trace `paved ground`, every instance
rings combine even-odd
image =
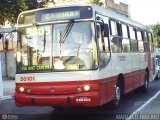
[[[4,93],[3,91],[4,96],[13,95],[15,91],[15,80],[3,80],[3,87]]]
[[[138,113],[145,114],[159,114],[160,116],[160,93],[158,96],[145,107]]]
[[[15,91],[15,80],[3,80],[3,95],[4,96],[0,97],[0,101],[3,100],[9,100],[13,98]]]
[[[50,119],[59,120],[59,118],[63,120],[66,119],[70,119],[70,118],[74,120],[78,118],[82,118],[88,120],[90,119],[95,120],[141,120],[160,120],[160,80],[156,81],[154,81],[150,82],[150,87],[148,92],[144,94],[140,93],[135,93],[133,92],[126,95],[124,97],[121,102],[120,106],[115,110],[109,110],[109,109],[105,107],[100,108],[90,108],[70,109],[58,110],[58,111],[53,108],[48,106],[42,107],[28,107],[30,106],[24,107],[16,107],[13,99],[6,100],[0,101],[0,120],[1,120],[1,114],[3,115],[4,113],[11,116],[12,117],[17,117],[21,120],[21,119],[25,120],[32,119],[30,120],[41,119]],[[4,84],[4,95],[8,96],[9,95],[13,96],[15,87],[14,82],[14,80],[8,80],[3,82]],[[131,119],[128,115],[132,115]],[[133,116],[132,113],[136,113]]]

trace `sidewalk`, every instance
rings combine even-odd
[[[0,102],[2,100],[6,100],[13,99],[13,98],[15,91],[15,80],[3,80],[3,96],[4,97],[0,98]]]

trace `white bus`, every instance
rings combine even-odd
[[[74,107],[78,106],[89,107],[99,106],[111,102],[115,107],[119,104],[122,94],[125,94],[135,89],[141,87],[145,92],[148,88],[149,80],[151,80],[153,76],[153,58],[152,54],[154,51],[153,37],[150,28],[134,21],[109,9],[106,9],[96,5],[78,5],[76,6],[66,6],[40,9],[22,12],[19,16],[17,22],[18,25],[17,56],[16,91],[15,96],[15,102],[17,106],[43,106],[66,107]]]

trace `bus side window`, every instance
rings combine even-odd
[[[100,29],[102,29],[100,24],[97,24],[97,35],[99,46],[101,52],[105,51],[105,47],[104,40],[102,34],[102,30]]]
[[[152,52],[156,51],[154,49],[154,44],[152,35],[149,31],[147,34],[147,38],[149,42],[150,46],[150,51]]]
[[[111,48],[113,53],[117,53],[122,52],[122,38],[120,36],[120,32],[121,34],[120,28],[119,30],[120,26],[119,23],[116,22],[112,20],[110,20],[110,29],[111,33],[110,31],[111,37]]]
[[[141,30],[137,30],[137,36],[138,42],[139,52],[142,52],[140,53],[144,52],[144,44],[142,38],[142,31]]]
[[[136,39],[136,29],[132,27],[129,27],[129,34],[131,42],[131,51],[134,52],[138,52],[138,41]]]
[[[150,46],[149,48],[150,44],[149,46],[149,40],[147,36],[147,34],[144,30],[143,34],[144,46],[144,51],[146,52],[150,52]]]
[[[121,26],[122,30],[122,38],[123,36],[122,42],[123,52],[129,53],[130,51],[130,42],[128,34],[129,36],[128,31],[127,25],[122,24]]]
[[[108,62],[110,57],[110,53],[109,50],[110,52],[109,39],[109,30],[108,21],[108,17],[102,16],[103,15],[98,15],[97,18],[98,18],[97,20],[97,24],[96,29],[97,27],[97,39],[99,47],[99,61],[100,67],[101,67],[105,66]]]
[[[105,52],[109,52],[110,51],[109,46],[109,29],[108,24],[102,23],[97,23],[97,36],[99,44],[100,51]]]

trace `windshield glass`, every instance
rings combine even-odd
[[[78,22],[73,24],[73,25],[69,31],[66,38],[62,41],[62,37],[63,37],[66,31],[65,31],[68,24],[68,23],[50,25],[42,26],[38,26],[23,28],[19,29],[19,37],[20,39],[18,43],[17,59],[18,67],[19,72],[35,71],[54,70],[62,71],[75,70],[84,70],[93,69],[97,68],[97,63],[94,52],[95,41],[93,41],[92,29],[91,25],[92,26],[91,22]]]

